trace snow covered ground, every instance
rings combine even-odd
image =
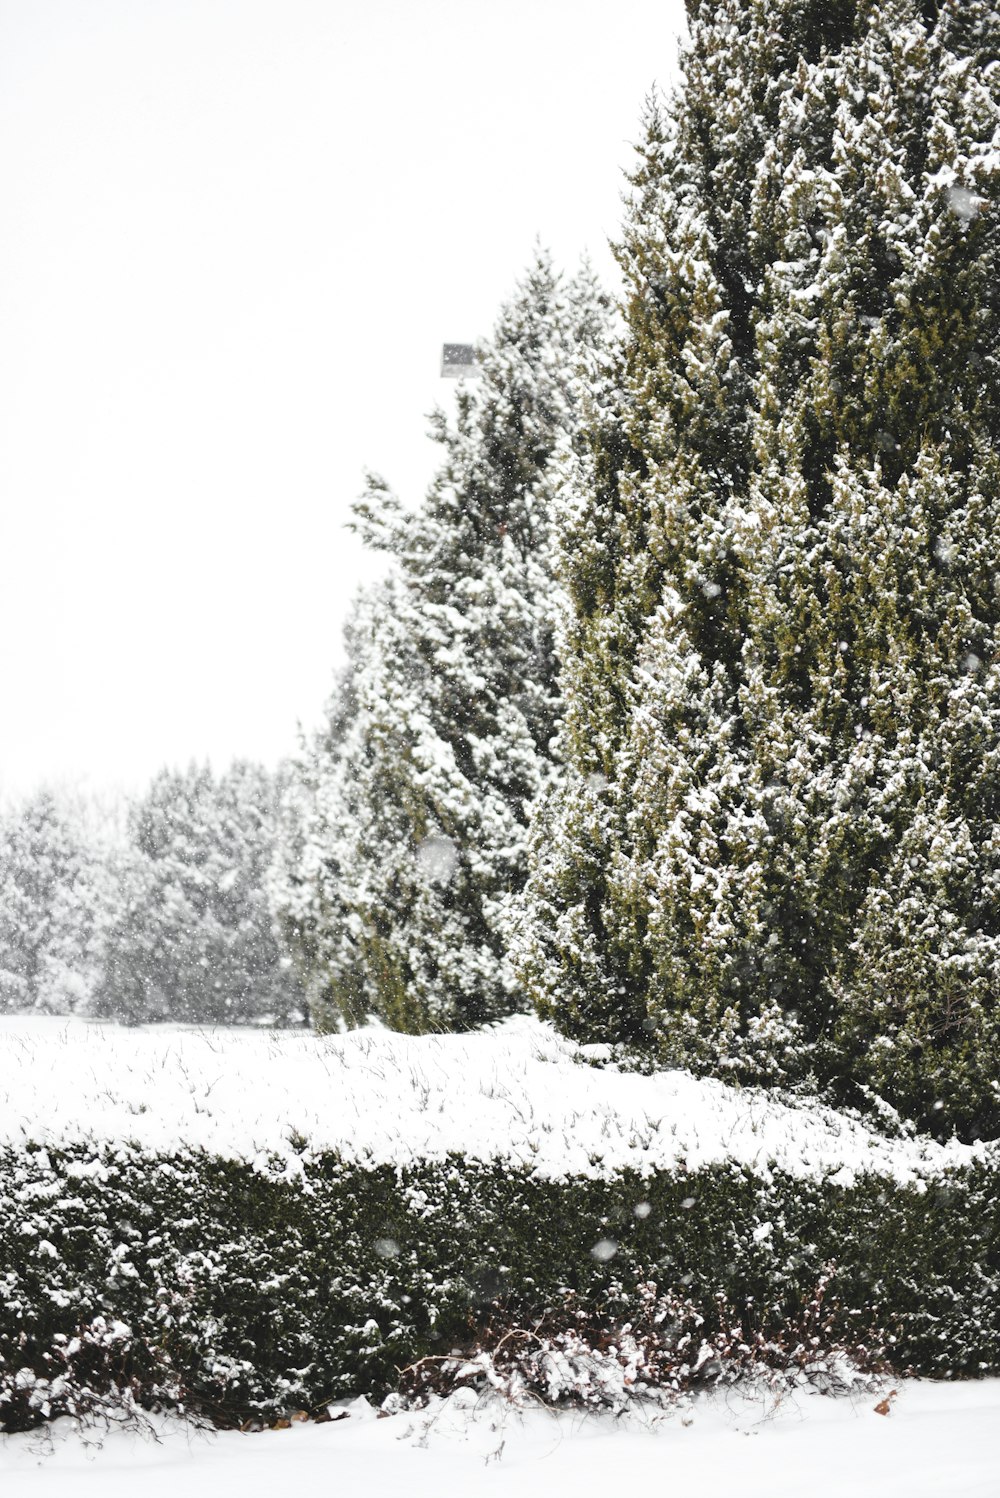
[[[49,1435],[0,1438],[0,1492],[22,1498],[170,1498],[272,1497],[288,1492],[356,1498],[433,1498],[517,1493],[518,1498],[606,1498],[611,1493],[695,1494],[702,1498],[996,1498],[1000,1491],[1000,1379],[973,1384],[903,1383],[887,1417],[875,1412],[876,1395],[855,1403],[800,1395],[775,1409],[747,1401],[707,1397],[653,1427],[636,1420],[627,1428],[606,1418],[534,1411],[525,1416],[443,1407],[430,1416],[401,1415],[381,1420],[364,1408],[342,1422],[247,1435],[193,1431],[176,1422],[157,1422],[158,1439],[114,1431],[99,1448],[85,1445],[64,1421]]]
[[[414,1038],[375,1029],[326,1038],[298,1032],[222,1031],[158,1027],[135,1029],[54,1018],[0,1018],[0,1142],[132,1141],[167,1152],[185,1144],[265,1166],[299,1170],[302,1149],[338,1149],[347,1157],[377,1163],[439,1158],[452,1151],[528,1165],[542,1176],[603,1175],[626,1165],[640,1170],[733,1161],[765,1171],[774,1164],[797,1175],[832,1174],[845,1184],[862,1168],[909,1181],[984,1154],[996,1146],[938,1145],[924,1139],[886,1139],[827,1109],[784,1106],[762,1093],[735,1089],[673,1071],[645,1077],[587,1065],[588,1054],[536,1020],[519,1019],[487,1032]]]

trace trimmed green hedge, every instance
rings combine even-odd
[[[0,1151],[0,1428],[17,1429],[74,1407],[72,1388],[130,1388],[137,1402],[182,1405],[224,1423],[271,1418],[348,1394],[385,1395],[401,1367],[426,1354],[451,1350],[498,1299],[527,1320],[558,1306],[567,1287],[595,1302],[614,1281],[629,1286],[649,1276],[693,1299],[711,1327],[719,1291],[740,1307],[751,1296],[758,1325],[771,1328],[799,1314],[832,1260],[844,1339],[862,1340],[878,1325],[895,1336],[894,1361],[927,1375],[951,1377],[1000,1372],[1000,1194],[997,1171],[978,1166],[917,1189],[870,1176],[849,1187],[777,1174],[768,1181],[729,1167],[558,1183],[460,1158],[408,1168],[364,1168],[333,1156],[303,1157],[301,1175],[274,1174],[191,1151],[153,1159],[128,1146],[95,1153],[81,1146],[59,1152],[29,1147]],[[591,1252],[601,1241],[618,1245],[611,1259]]]

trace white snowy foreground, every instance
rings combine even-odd
[[[908,1182],[985,1155],[996,1146],[938,1145],[926,1139],[881,1137],[861,1123],[820,1107],[787,1107],[769,1096],[672,1071],[644,1077],[586,1064],[595,1050],[564,1041],[547,1025],[525,1018],[476,1034],[410,1037],[374,1028],[326,1038],[308,1033],[154,1027],[135,1030],[77,1020],[18,1016],[0,1018],[0,1143],[129,1142],[169,1153],[186,1144],[264,1168],[300,1172],[304,1152],[332,1149],[361,1162],[404,1164],[460,1151],[475,1159],[503,1159],[554,1180],[573,1175],[604,1176],[624,1166],[642,1171],[730,1161],[765,1174],[774,1166],[798,1176],[829,1175],[846,1185],[863,1169]]]
[[[198,1432],[175,1422],[157,1421],[155,1437],[111,1432],[100,1447],[84,1445],[65,1420],[44,1435],[0,1437],[0,1493],[22,1498],[207,1498],[282,1498],[286,1495],[335,1495],[339,1498],[434,1498],[516,1494],[518,1498],[603,1498],[621,1492],[655,1495],[693,1494],[700,1498],[996,1498],[1000,1491],[1000,1379],[971,1384],[903,1383],[886,1417],[875,1412],[876,1395],[854,1403],[812,1395],[788,1397],[777,1408],[713,1395],[645,1427],[637,1418],[627,1428],[610,1418],[535,1410],[524,1416],[492,1409],[469,1410],[454,1401],[433,1413],[379,1419],[359,1400],[346,1420],[250,1435]]]

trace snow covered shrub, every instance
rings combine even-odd
[[[709,1320],[690,1298],[646,1280],[628,1291],[616,1284],[600,1302],[582,1305],[577,1294],[568,1293],[563,1304],[527,1328],[512,1321],[506,1307],[498,1305],[468,1345],[445,1356],[427,1357],[401,1371],[399,1392],[405,1403],[423,1403],[430,1394],[446,1395],[462,1385],[497,1394],[516,1407],[534,1401],[624,1413],[638,1402],[668,1405],[700,1388],[741,1384],[778,1393],[805,1385],[825,1394],[868,1391],[888,1368],[884,1347],[839,1342],[835,1314],[825,1306],[826,1290],[834,1272],[830,1266],[798,1320],[763,1331],[751,1302],[740,1317],[723,1292],[716,1296]]]
[[[184,1410],[183,1389],[170,1368],[164,1350],[137,1355],[130,1327],[97,1315],[70,1335],[62,1332],[54,1333],[48,1350],[32,1348],[33,1361],[17,1368],[14,1357],[0,1361],[0,1429],[11,1431],[32,1429],[41,1421],[70,1416],[82,1428],[140,1423],[142,1410],[157,1406]],[[29,1348],[29,1338],[25,1334],[22,1346]]]
[[[667,111],[649,111],[621,241],[624,331],[590,397],[585,442],[558,500],[563,578],[571,603],[562,652],[568,771],[537,821],[518,943],[518,967],[540,1010],[576,1038],[649,1044],[660,1058],[736,1079],[826,1085],[841,1101],[880,1096],[928,1130],[970,1138],[1000,1136],[1000,780],[1000,378],[1000,216],[1000,11],[987,1],[721,0],[693,5],[682,89]]]
[[[397,1386],[400,1370],[463,1348],[463,1363],[484,1352],[500,1380],[526,1361],[535,1380],[590,1380],[609,1399],[631,1378],[663,1384],[747,1375],[820,1381],[854,1377],[840,1355],[886,1346],[892,1364],[942,1378],[1000,1371],[1000,1187],[995,1163],[906,1183],[871,1175],[847,1182],[725,1167],[547,1180],[508,1163],[448,1159],[378,1167],[313,1153],[243,1164],[190,1150],[155,1157],[127,1144],[97,1150],[82,1143],[70,1149],[6,1148],[0,1159],[0,1428],[22,1428],[57,1413],[178,1407],[218,1424],[269,1423],[359,1392],[381,1399]],[[834,1299],[816,1298],[828,1263],[837,1262]],[[543,1329],[546,1346],[521,1337]]]

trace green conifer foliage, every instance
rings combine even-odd
[[[606,310],[590,273],[564,284],[540,252],[480,353],[480,378],[459,388],[454,422],[437,415],[433,432],[443,450],[443,463],[420,506],[406,510],[376,478],[356,512],[366,544],[388,554],[389,575],[360,599],[346,635],[353,698],[342,730],[306,752],[304,834],[293,836],[274,881],[274,902],[283,927],[298,923],[293,948],[311,994],[314,1021],[356,1023],[371,1013],[398,1030],[465,1028],[525,1008],[526,1000],[506,961],[509,899],[524,885],[529,811],[554,774],[551,745],[560,717],[553,632],[556,601],[550,517],[552,469],[574,423],[578,365],[606,336]]]
[[[625,276],[625,336],[592,396],[588,452],[571,477],[565,508],[567,777],[540,819],[518,950],[538,1006],[574,1034],[609,1040],[649,1035],[661,1057],[736,1076],[826,1083],[854,1101],[870,1089],[938,1131],[999,1132],[1000,976],[995,760],[1000,746],[1000,531],[997,514],[1000,17],[989,5],[726,0],[692,6],[685,84],[667,123],[650,111],[619,256]]]
[[[279,812],[274,855],[267,877],[268,900],[285,950],[289,953],[302,985],[310,1021],[317,1030],[334,1029],[342,1016],[351,1026],[363,1023],[365,1016],[365,985],[358,966],[359,956],[348,922],[349,915],[343,871],[336,858],[337,832],[357,799],[357,783],[338,774],[343,761],[343,746],[359,707],[355,678],[362,667],[363,655],[352,618],[344,629],[348,664],[339,674],[326,708],[322,730],[301,746],[300,753],[289,767]]]

